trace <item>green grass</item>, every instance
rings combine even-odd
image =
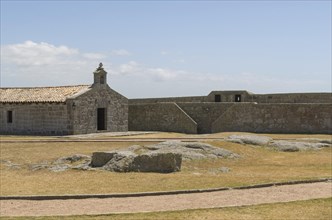
[[[90,219],[99,220],[107,220],[105,219],[120,220],[124,219],[131,220],[144,219],[148,220],[161,219],[209,219],[213,220],[218,219],[222,219],[227,220],[232,219],[237,220],[241,219],[254,220],[328,220],[332,219],[332,198],[326,199],[318,199],[283,203],[279,203],[258,205],[238,207],[219,208],[209,209],[202,209],[178,211],[158,212],[145,213],[125,214],[96,215],[92,216],[82,215],[84,216],[38,217],[14,217],[10,218],[2,217],[1,219],[21,220],[25,219],[30,220],[53,220],[57,219],[72,220],[76,220],[81,219],[86,220]]]

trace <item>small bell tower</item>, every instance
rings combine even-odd
[[[94,81],[93,85],[107,85],[107,72],[104,70],[103,65],[104,64],[100,63],[98,68],[93,72],[94,76]]]

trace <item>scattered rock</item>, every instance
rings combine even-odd
[[[0,163],[5,165],[6,166],[11,169],[21,169],[22,167],[22,165],[20,164],[16,164],[9,160],[0,160]]]
[[[103,167],[103,169],[118,172],[161,172],[163,173],[180,171],[181,167],[182,159],[187,160],[202,159],[213,158],[211,159],[222,158],[235,158],[240,156],[227,150],[203,143],[195,142],[167,141],[160,143],[146,146],[134,145],[122,150],[106,152],[94,152],[92,156],[91,167]]]
[[[219,171],[223,173],[227,173],[231,171],[231,169],[227,167],[222,167],[218,169]]]
[[[29,165],[29,169],[33,171],[42,170],[40,169],[45,169],[49,168],[49,165],[47,163],[43,163],[41,164],[33,164]]]
[[[172,153],[151,152],[140,154],[124,154],[120,153],[114,155],[114,156],[103,168],[107,170],[118,172],[153,172],[168,173],[173,172],[180,171],[181,167],[182,158],[180,154]]]
[[[155,151],[166,152],[172,152],[176,153],[181,154],[184,160],[210,159],[225,158],[235,158],[239,157],[239,155],[227,150],[217,147],[215,147],[209,144],[198,142],[192,142],[170,141],[165,141],[167,142],[163,142],[151,146],[147,146],[147,148]]]
[[[62,157],[56,160],[54,163],[57,164],[70,163],[70,164],[78,162],[86,161],[90,161],[91,159],[91,157],[86,155],[78,154],[77,154],[70,156],[66,157]]]
[[[214,174],[222,172],[220,173],[227,173],[231,171],[231,169],[227,167],[222,167],[218,168],[215,168],[209,169],[209,172]]]
[[[226,140],[231,142],[243,144],[260,145],[267,145],[270,141],[274,140],[272,138],[264,136],[248,135],[230,135]]]
[[[274,140],[271,138],[265,136],[245,135],[231,135],[225,140],[229,141],[242,144],[247,144],[265,146],[271,147],[279,151],[290,152],[295,152],[303,150],[318,150],[324,147],[331,147],[332,145],[332,141],[326,139],[306,138],[297,139],[296,141]]]
[[[41,170],[43,169],[47,169],[54,172],[58,172],[65,171],[71,169],[88,170],[92,169],[89,165],[91,162],[91,156],[83,155],[80,154],[76,154],[71,156],[66,157],[62,157],[50,163],[48,162],[43,162],[39,164],[33,164],[29,165],[29,169],[33,171]]]
[[[304,150],[318,150],[324,147],[331,147],[331,144],[322,143],[304,142],[297,142],[285,141],[282,140],[278,141],[273,141],[267,146],[275,148],[277,150],[287,152],[294,152]]]
[[[48,170],[55,172],[60,172],[65,171],[71,168],[71,166],[67,164],[58,164],[54,165],[50,166],[49,165]]]
[[[304,141],[307,142],[314,142],[319,143],[330,144],[331,146],[332,142],[332,139],[327,139],[311,138],[300,138],[295,140],[302,142]]]

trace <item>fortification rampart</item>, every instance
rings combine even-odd
[[[332,104],[258,104],[250,103],[243,105],[234,105],[230,110],[219,116],[217,120],[213,122],[211,129],[212,133],[219,132],[232,131],[253,132],[276,133],[332,133],[332,123],[331,114]]]
[[[197,133],[212,133],[230,131],[237,131],[269,133],[332,133],[332,127],[331,114],[332,104],[268,104],[246,103],[191,103],[179,102],[174,109],[175,103],[134,104],[129,105],[129,129],[132,130],[168,131],[190,133],[194,133],[195,129],[195,123]],[[189,121],[186,116],[190,117]]]
[[[153,103],[151,104],[137,104],[129,105],[129,130],[134,131],[162,131],[177,132],[190,133],[194,134],[197,133],[197,123],[176,104],[174,103]]]
[[[213,91],[206,96],[179,97],[154,98],[140,99],[130,99],[129,102],[131,104],[156,103],[161,102],[177,102],[175,103],[184,102],[220,102],[224,103],[231,102],[246,102],[269,103],[332,103],[332,93],[296,93],[274,94],[254,94],[244,90],[238,91]]]
[[[205,96],[191,96],[187,97],[173,97],[155,98],[149,98],[135,99],[131,99],[129,100],[129,104],[140,104],[151,103],[170,102],[177,102],[175,103],[182,102],[205,102],[207,101],[207,97]]]

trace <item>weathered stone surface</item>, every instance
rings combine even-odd
[[[227,138],[227,141],[243,144],[260,145],[265,145],[272,141],[272,138],[264,136],[250,135],[232,135]]]
[[[3,164],[7,167],[11,169],[21,169],[22,165],[20,164],[13,163],[12,161],[8,160],[0,160],[0,164]]]
[[[279,151],[290,152],[294,152],[304,150],[318,150],[325,147],[331,147],[332,145],[330,140],[324,139],[306,138],[298,139],[294,141],[276,140],[274,140],[271,138],[263,136],[249,135],[233,135],[228,137],[226,140],[229,141],[242,144],[248,144],[264,146],[270,147],[275,149]]]
[[[320,143],[302,142],[294,142],[279,140],[281,141],[272,141],[268,146],[280,151],[290,152],[294,152],[304,150],[318,150],[324,147],[331,147],[331,144]]]
[[[209,144],[197,142],[191,142],[171,141],[167,141],[154,145],[146,146],[147,149],[155,149],[155,151],[160,152],[172,152],[176,153],[181,154],[184,160],[204,159],[229,158],[233,158],[238,157],[240,156],[227,150],[221,148],[215,147]]]
[[[182,159],[187,160],[202,159],[206,159],[210,158],[214,159],[219,158],[235,158],[240,156],[227,150],[203,143],[193,142],[169,141],[158,143],[158,144],[144,146],[134,145],[122,150],[107,152],[97,152],[93,153],[91,165],[93,167],[101,167],[106,170],[118,172],[172,172],[179,171],[181,168]]]
[[[92,154],[91,167],[101,167],[103,166],[114,157],[115,152],[95,152]]]
[[[75,155],[64,157],[62,157],[58,159],[54,162],[55,164],[72,163],[74,163],[80,161],[87,161],[91,160],[91,157],[86,155],[78,154],[73,154]]]
[[[160,153],[151,152],[140,154],[129,153],[119,152],[119,153],[114,155],[114,156],[104,167],[104,169],[112,171],[121,172],[157,172],[166,173],[180,171],[181,167],[182,158],[180,154],[172,153],[164,153],[158,152]]]

